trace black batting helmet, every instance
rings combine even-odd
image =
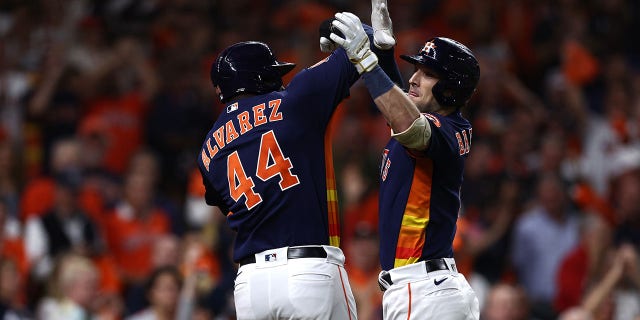
[[[291,71],[295,66],[295,64],[278,61],[269,46],[265,43],[253,41],[237,43],[226,48],[218,57],[211,67],[210,74],[211,80],[214,86],[218,86],[221,92],[219,97],[222,102],[226,102],[237,95],[245,93],[260,94],[279,90],[282,86],[282,76]]]
[[[439,78],[438,82],[432,87],[432,92],[437,102],[442,105],[459,107],[464,105],[470,98],[475,90],[480,74],[479,64],[471,50],[462,44],[452,39],[441,37],[437,37],[428,40],[417,55],[400,55],[401,58],[415,65],[417,64],[425,66],[435,73]]]

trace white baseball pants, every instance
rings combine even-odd
[[[429,319],[444,320],[479,320],[479,302],[474,292],[463,275],[457,272],[454,260],[446,258],[448,270],[443,270],[427,272],[424,261],[393,269],[389,271],[392,283],[384,293],[383,298],[383,320],[425,320]]]
[[[264,251],[256,254],[256,263],[245,264],[239,268],[235,282],[234,296],[237,320],[282,319],[356,320],[356,306],[344,266],[345,257],[341,249],[331,246],[323,246],[327,254],[327,258],[305,258],[287,259],[287,247]]]

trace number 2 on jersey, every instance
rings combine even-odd
[[[263,134],[261,138],[260,147],[257,161],[256,176],[263,181],[265,181],[276,176],[280,177],[279,186],[283,191],[300,183],[298,177],[291,172],[293,166],[289,158],[284,156],[273,131],[272,130]],[[237,150],[227,157],[227,173],[230,196],[236,202],[243,196],[245,196],[245,204],[249,210],[262,202],[262,197],[254,191],[255,184],[252,177],[248,177],[240,159]]]

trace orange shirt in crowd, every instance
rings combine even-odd
[[[20,217],[22,221],[26,221],[31,217],[41,215],[53,206],[55,185],[54,180],[48,177],[41,177],[33,180],[28,184],[26,186],[22,194],[20,201]]]
[[[201,175],[198,168],[193,168],[191,171],[188,182],[187,192],[190,196],[199,197],[204,197],[206,190],[203,183]]]
[[[94,263],[100,274],[100,282],[99,284],[100,292],[106,294],[120,294],[122,289],[122,284],[118,272],[117,266],[112,256],[107,254],[103,254],[93,257],[92,260]]]
[[[601,216],[611,226],[615,226],[617,223],[614,210],[606,199],[597,194],[597,192],[588,184],[583,182],[581,183],[577,183],[572,189],[570,194],[572,199],[581,210],[595,213]]]
[[[0,240],[0,256],[7,259],[11,260],[15,262],[19,272],[26,280],[26,275],[28,274],[29,268],[28,260],[22,239],[18,238],[5,238]]]
[[[364,270],[357,268],[353,265],[346,266],[349,276],[349,280],[358,308],[358,318],[365,320],[378,319],[377,316],[382,307],[382,294],[378,282],[378,276],[380,269],[375,269],[368,272]]]
[[[195,269],[202,272],[206,272],[211,279],[216,283],[220,280],[221,272],[220,267],[220,263],[215,257],[211,251],[206,251],[199,257],[195,264]]]
[[[463,274],[468,279],[471,274],[473,267],[474,257],[469,254],[465,252],[465,237],[468,231],[469,233],[471,228],[470,223],[467,218],[463,216],[458,218],[456,225],[457,230],[452,244],[453,250],[455,254],[455,258],[456,266],[459,272]]]
[[[23,242],[21,238],[0,238],[0,259],[13,261],[19,274],[19,286],[24,289],[27,282],[29,271],[29,264]],[[21,290],[17,293],[19,294],[18,301],[24,302],[25,298],[25,294],[24,290]]]
[[[188,252],[184,258],[180,267],[183,276],[188,277],[194,273],[198,273],[196,286],[198,290],[209,291],[220,282],[220,279],[222,275],[221,271],[220,262],[214,252],[202,243],[193,243],[186,246],[185,251]]]
[[[562,59],[562,71],[566,79],[573,85],[580,86],[590,83],[595,79],[599,72],[599,62],[589,50],[582,44],[575,40],[571,39],[564,42],[561,49]]]
[[[356,232],[356,228],[361,225],[365,224],[372,227],[377,233],[378,225],[378,191],[368,193],[361,201],[360,201],[355,205],[344,210],[343,229],[343,233],[345,236],[345,246],[348,242],[350,237],[352,237]]]
[[[40,177],[32,180],[25,188],[20,200],[20,219],[26,222],[29,218],[42,215],[53,207],[55,192],[55,180],[49,177]],[[98,190],[84,186],[80,188],[79,201],[79,205],[98,225],[103,221],[103,199]]]
[[[116,173],[123,173],[125,170],[131,156],[139,147],[143,138],[144,126],[144,117],[148,106],[141,94],[135,92],[119,97],[97,100],[90,104],[89,110],[81,121],[79,128],[80,133],[84,135],[98,134],[102,138],[105,145],[104,167],[111,172]]]
[[[133,214],[127,214],[119,210],[113,211],[106,220],[106,230],[108,247],[116,262],[121,275],[130,280],[141,280],[147,277],[152,268],[151,259],[154,242],[163,235],[170,233],[170,224],[166,214],[161,209],[155,209],[142,219],[133,217]]]

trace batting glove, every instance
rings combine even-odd
[[[375,46],[380,49],[385,50],[389,49],[395,45],[396,41],[393,35],[392,22],[388,11],[387,0],[371,0],[372,5],[371,20],[374,31],[374,39],[373,41]]]
[[[348,56],[360,74],[370,71],[378,64],[378,57],[371,51],[369,39],[365,31],[359,18],[353,14],[348,12],[336,13],[335,18],[337,19],[332,22],[332,26],[341,32],[344,36],[344,39],[332,31],[329,38],[345,49]]]

